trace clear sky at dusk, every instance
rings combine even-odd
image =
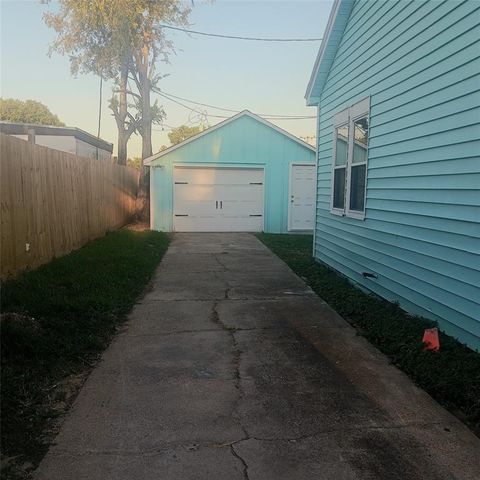
[[[306,106],[303,98],[320,42],[302,43],[278,43],[242,41],[203,37],[170,31],[168,35],[174,41],[177,51],[169,65],[159,63],[158,71],[169,75],[159,84],[164,91],[201,102],[239,110],[248,109],[256,113],[315,115],[315,109]],[[71,76],[68,58],[54,54],[50,59],[46,54],[55,33],[45,26],[41,15],[48,9],[55,9],[55,1],[46,6],[37,1],[1,1],[1,96],[37,100],[45,104],[69,126],[76,126],[96,135],[98,110],[99,80],[92,75]],[[262,37],[322,37],[332,5],[332,1],[236,1],[218,0],[212,3],[196,1],[190,17],[191,29],[221,34]],[[113,85],[106,83],[103,90],[102,138],[116,144],[116,127],[107,105]],[[193,121],[190,112],[180,106],[159,98],[167,113],[166,123],[172,127]],[[304,120],[283,120],[275,123],[296,135],[314,135],[315,119]],[[169,144],[167,127],[163,132],[157,125],[153,137],[153,148],[156,152],[162,144]],[[138,136],[129,143],[129,157],[138,156],[141,150],[141,143]],[[208,107],[209,114],[226,114]],[[210,126],[221,120],[209,117]]]

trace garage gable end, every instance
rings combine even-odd
[[[244,111],[177,144],[144,160],[146,166],[161,165],[167,161],[199,163],[243,163],[246,158],[261,158],[267,156],[264,151],[275,147],[275,145],[284,146],[286,142],[294,144],[291,148],[298,149],[304,149],[310,152],[315,152],[314,147],[275,125],[248,111]]]

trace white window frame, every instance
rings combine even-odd
[[[348,163],[348,147],[347,150],[347,161],[344,165],[340,166],[336,166],[336,157],[337,135],[337,129],[345,125],[349,128],[349,110],[348,108],[336,114],[334,120],[333,145],[333,157],[332,161],[331,182],[331,213],[336,215],[343,216],[345,215],[345,197],[344,200],[344,208],[338,208],[334,207],[334,197],[335,175],[335,170],[339,168],[345,168],[345,179],[347,175]],[[350,137],[350,128],[348,131],[349,139]],[[345,195],[345,188],[344,190],[344,197]]]
[[[360,220],[365,220],[368,164],[368,147],[370,139],[370,97],[367,97],[348,108],[336,114],[334,119],[333,152],[332,166],[331,213],[337,215],[344,216]],[[336,129],[346,124],[348,125],[348,140],[347,159],[345,171],[344,205],[343,209],[333,208],[334,190],[334,178],[336,150]],[[365,164],[364,211],[350,210],[351,175],[352,167],[357,167]],[[353,163],[354,139],[354,122],[364,117],[368,118],[369,127],[366,160],[362,162]]]

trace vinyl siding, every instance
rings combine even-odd
[[[353,7],[320,97],[318,148],[317,225],[315,237],[315,257],[385,298],[398,302],[408,311],[434,319],[448,332],[474,348],[480,348],[480,34],[480,1],[409,1],[357,0]],[[364,221],[330,214],[333,115],[370,95],[370,129],[367,183],[366,216]],[[364,279],[361,273],[367,271],[377,273],[378,279]]]
[[[265,168],[265,188],[264,231],[272,233],[284,233],[288,232],[289,181],[290,163],[315,163],[315,151],[303,145],[274,129],[248,116],[243,116],[159,158],[152,163],[150,179],[151,185],[151,229],[163,231],[171,231],[173,227],[173,170],[175,165],[229,166],[239,168]]]

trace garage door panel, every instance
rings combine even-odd
[[[210,186],[186,185],[175,185],[174,192],[174,214],[193,214],[198,215],[209,211],[215,203],[214,189]]]
[[[175,231],[182,232],[254,232],[263,230],[263,217],[239,217],[241,218],[236,217],[234,222],[230,223],[225,223],[225,221],[219,222],[217,218],[207,217],[203,217],[200,222],[198,219],[192,222],[192,219],[188,217],[175,217]]]
[[[210,168],[201,169],[195,168],[176,167],[174,170],[174,180],[176,184],[182,183],[191,184],[199,184],[210,185],[214,184],[215,178],[215,173],[214,169]]]
[[[235,185],[226,186],[222,185],[217,187],[218,196],[222,199],[220,207],[222,215],[232,214],[248,216],[252,214],[256,215],[263,214],[263,185],[245,185],[241,186]]]
[[[175,167],[174,172],[174,230],[179,231],[263,231],[263,208],[264,204],[263,181],[263,169],[244,169],[197,167]]]
[[[189,184],[204,185],[248,185],[251,183],[258,183],[263,182],[263,169],[257,169],[220,168],[206,167],[200,168],[194,167],[176,167],[174,173],[174,178],[175,182],[185,182]]]

